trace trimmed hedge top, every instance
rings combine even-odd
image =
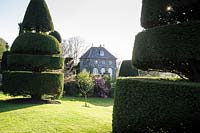
[[[23,30],[28,31],[32,31],[34,30],[38,32],[44,32],[53,31],[54,29],[53,23],[51,17],[48,7],[45,1],[46,0],[31,0],[27,8],[23,21],[22,26]]]
[[[38,33],[26,33],[19,35],[15,40],[11,48],[11,52],[17,53],[34,54],[42,54],[40,55],[49,54],[61,54],[61,46],[60,44],[55,37],[49,35]]]
[[[198,20],[200,20],[199,16],[200,12],[200,1],[196,0],[143,0],[142,7],[141,23],[142,27],[147,28],[147,29],[150,28],[162,25],[173,24],[191,21]]]

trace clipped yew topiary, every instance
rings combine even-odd
[[[57,54],[61,54],[61,49],[60,44],[55,37],[42,33],[22,33],[24,34],[19,34],[21,35],[17,37],[13,43],[11,49],[12,52],[16,53],[33,54],[40,54],[46,55]],[[28,44],[30,45],[27,45]]]
[[[200,40],[198,36],[200,32],[200,21],[199,17],[200,9],[200,2],[196,0],[187,1],[181,0],[180,1],[174,0],[157,0],[153,1],[149,0],[143,0],[142,12],[141,21],[143,27],[148,29],[141,32],[136,36],[133,53],[133,65],[140,69],[147,70],[152,70],[165,71],[175,73],[179,75],[192,81],[200,82],[200,70],[199,68],[200,64],[199,55],[200,51],[199,46]]]
[[[57,39],[48,33],[54,32],[53,25],[49,11],[45,1],[43,0],[31,0],[26,12],[23,22],[20,25],[20,33],[13,43],[10,52],[5,53],[3,59],[4,68],[2,84],[2,89],[4,93],[13,96],[19,96],[17,95],[27,96],[28,95],[35,99],[41,99],[44,94],[51,95],[57,98],[61,96],[63,91],[64,83],[64,75],[62,72],[64,65],[64,59],[62,56],[61,45]]]
[[[42,31],[40,32],[45,32],[54,31],[54,28],[51,16],[47,5],[45,1],[46,0],[31,0],[26,11],[23,21],[21,25],[22,31],[24,32],[29,31],[33,31],[33,30],[37,32]]]
[[[170,81],[154,79],[155,80],[140,78],[136,79],[134,78],[118,79],[115,92],[115,98],[113,112],[113,133],[160,133],[166,132],[173,133],[191,133],[200,131],[200,89],[200,64],[200,41],[199,37],[200,31],[200,20],[199,16],[200,10],[200,1],[196,0],[143,0],[141,22],[142,27],[146,28],[136,36],[133,52],[133,56],[132,61],[133,65],[139,69],[150,71],[152,70],[175,73],[187,80],[179,81]]]
[[[132,65],[132,61],[130,60],[123,60],[120,68],[119,75],[121,77],[127,77],[134,76],[138,76],[138,70]]]

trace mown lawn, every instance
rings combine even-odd
[[[12,104],[2,101],[11,97],[4,96],[1,92],[0,95],[0,133],[108,133],[112,131],[112,117],[113,99],[89,98],[89,107],[84,107],[83,98],[67,97],[62,98],[60,101],[63,104],[39,104],[41,105],[35,104]]]

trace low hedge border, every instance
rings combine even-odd
[[[44,71],[58,69],[63,69],[64,67],[64,58],[60,56],[44,55],[33,55],[17,54],[13,54],[11,53],[7,58],[7,65],[9,70],[14,71],[18,70],[23,71]]]
[[[64,84],[64,74],[62,73],[47,73],[49,72],[39,73],[26,72],[20,71],[21,72],[16,72],[12,71],[14,72],[3,72],[2,87],[2,92],[3,90],[4,94],[8,94],[12,96],[18,96],[22,95],[24,96],[36,94],[45,94],[52,95],[58,97],[62,95]]]
[[[18,36],[13,43],[11,48],[11,52],[16,53],[33,54],[42,54],[46,55],[47,53],[48,55],[55,54],[61,54],[62,51],[61,46],[61,45],[56,38],[50,35],[39,33],[23,33]]]
[[[130,78],[121,78],[117,79],[117,83],[115,93],[115,98],[113,112],[113,133],[119,133],[132,132],[136,133],[147,132],[154,132],[162,130],[175,133],[184,132],[195,132],[195,130],[200,131],[199,126],[200,128],[200,84],[198,83],[171,81],[150,79]]]

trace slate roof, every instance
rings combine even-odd
[[[103,47],[99,46],[101,47],[92,47],[84,54],[79,58],[82,59],[116,59],[114,60],[118,59],[114,56],[108,51]],[[104,51],[104,56],[102,56],[100,55],[100,51]]]

